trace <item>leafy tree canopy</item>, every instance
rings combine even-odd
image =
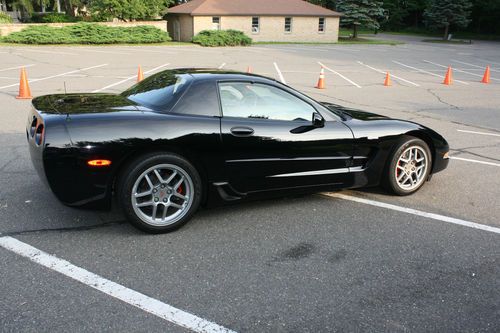
[[[368,29],[377,30],[380,28],[380,22],[384,17],[383,1],[365,0],[338,0],[336,9],[342,13],[341,22],[342,25],[351,26],[354,28],[353,38],[357,38],[357,26],[361,26]]]
[[[117,18],[125,21],[147,19],[154,18],[161,15],[165,9],[167,7],[175,1],[172,0],[91,0],[89,8],[94,17],[105,20],[110,19]]]

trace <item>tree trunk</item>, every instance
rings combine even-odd
[[[443,40],[447,40],[448,39],[449,27],[449,23],[446,23],[445,26],[445,30]]]
[[[60,13],[61,13],[61,5],[60,0],[56,0],[57,12]]]
[[[353,39],[357,39],[358,37],[357,24],[354,24],[353,27]]]

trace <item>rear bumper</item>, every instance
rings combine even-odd
[[[72,146],[71,141],[64,123],[64,119],[50,118],[43,118],[33,109],[26,132],[30,155],[32,163],[41,180],[50,188],[59,201],[68,206],[88,206],[94,208],[109,208],[111,203],[109,182],[111,170],[95,170],[86,165],[87,156],[78,149]],[[43,123],[45,130],[42,140],[36,138],[32,131],[33,116],[39,124]]]

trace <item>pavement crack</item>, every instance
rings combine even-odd
[[[426,89],[426,91],[435,97],[440,103],[452,108],[456,110],[460,110],[461,109],[457,106],[452,104],[445,101],[435,92],[431,89]]]
[[[91,230],[124,224],[128,222],[124,220],[119,220],[117,221],[112,221],[99,224],[84,226],[73,227],[51,228],[35,229],[16,231],[8,232],[4,233],[0,233],[0,237],[11,236],[17,236],[37,233],[56,232],[63,232],[86,231]]]

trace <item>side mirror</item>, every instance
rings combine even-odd
[[[314,127],[319,128],[324,127],[325,120],[324,119],[318,112],[314,112],[313,115],[312,119],[312,123]]]

